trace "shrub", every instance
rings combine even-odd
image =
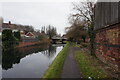
[[[2,46],[3,50],[7,50],[13,48],[15,47],[13,46],[15,46],[17,41],[14,36],[12,32],[12,30],[6,29],[7,30],[3,30],[2,33]]]

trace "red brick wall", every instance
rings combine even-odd
[[[33,45],[46,44],[50,44],[50,41],[48,40],[42,40],[44,41],[40,41],[28,42],[19,42],[19,44],[15,47],[19,48],[20,47],[24,47]]]
[[[96,50],[95,48],[95,52],[98,58],[102,60],[103,62],[107,63],[111,66],[117,69],[118,71],[118,64],[120,61],[120,23],[115,25],[114,25],[106,27],[106,28],[99,30],[96,31],[95,42],[96,45],[95,46]]]

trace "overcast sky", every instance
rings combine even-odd
[[[65,27],[68,27],[69,25],[68,20],[67,20],[69,15],[72,11],[72,2],[79,2],[84,0],[0,0],[0,16],[2,16],[4,20],[4,22],[6,22],[11,21],[12,23],[26,25],[31,25],[36,29],[41,29],[42,26],[45,26],[50,24],[51,25],[55,26],[57,29],[58,33],[62,33],[61,34],[65,33]],[[86,0],[89,1],[97,1],[95,0]],[[108,1],[117,1],[115,0],[107,0]],[[106,0],[102,0],[102,1],[106,1]]]
[[[54,2],[3,2],[2,5],[2,16],[4,20],[4,22],[6,22],[11,21],[12,23],[26,25],[31,25],[35,28],[37,29],[41,29],[42,26],[45,26],[50,24],[51,25],[55,26],[57,28],[57,32],[63,34],[65,31],[65,27],[69,26],[68,20],[67,20],[72,8],[71,3],[72,2],[58,2],[52,1]]]

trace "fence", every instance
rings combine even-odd
[[[35,42],[39,41],[39,39],[31,37],[22,37],[22,42]]]
[[[107,26],[114,24],[119,22],[120,18],[118,14],[120,3],[119,1],[119,3],[117,2],[97,2],[95,6],[95,16],[94,14],[95,18],[94,16],[95,23],[94,21],[95,30],[100,29]]]

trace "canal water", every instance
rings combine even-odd
[[[47,45],[35,46],[21,48],[13,50],[7,51],[2,54],[2,77],[5,78],[38,78],[42,77],[42,76],[48,68],[48,67],[52,62],[60,51],[62,50],[63,46],[64,45],[57,44],[48,46]]]
[[[0,45],[0,80],[2,79],[2,65],[1,67],[2,61],[2,47]]]

